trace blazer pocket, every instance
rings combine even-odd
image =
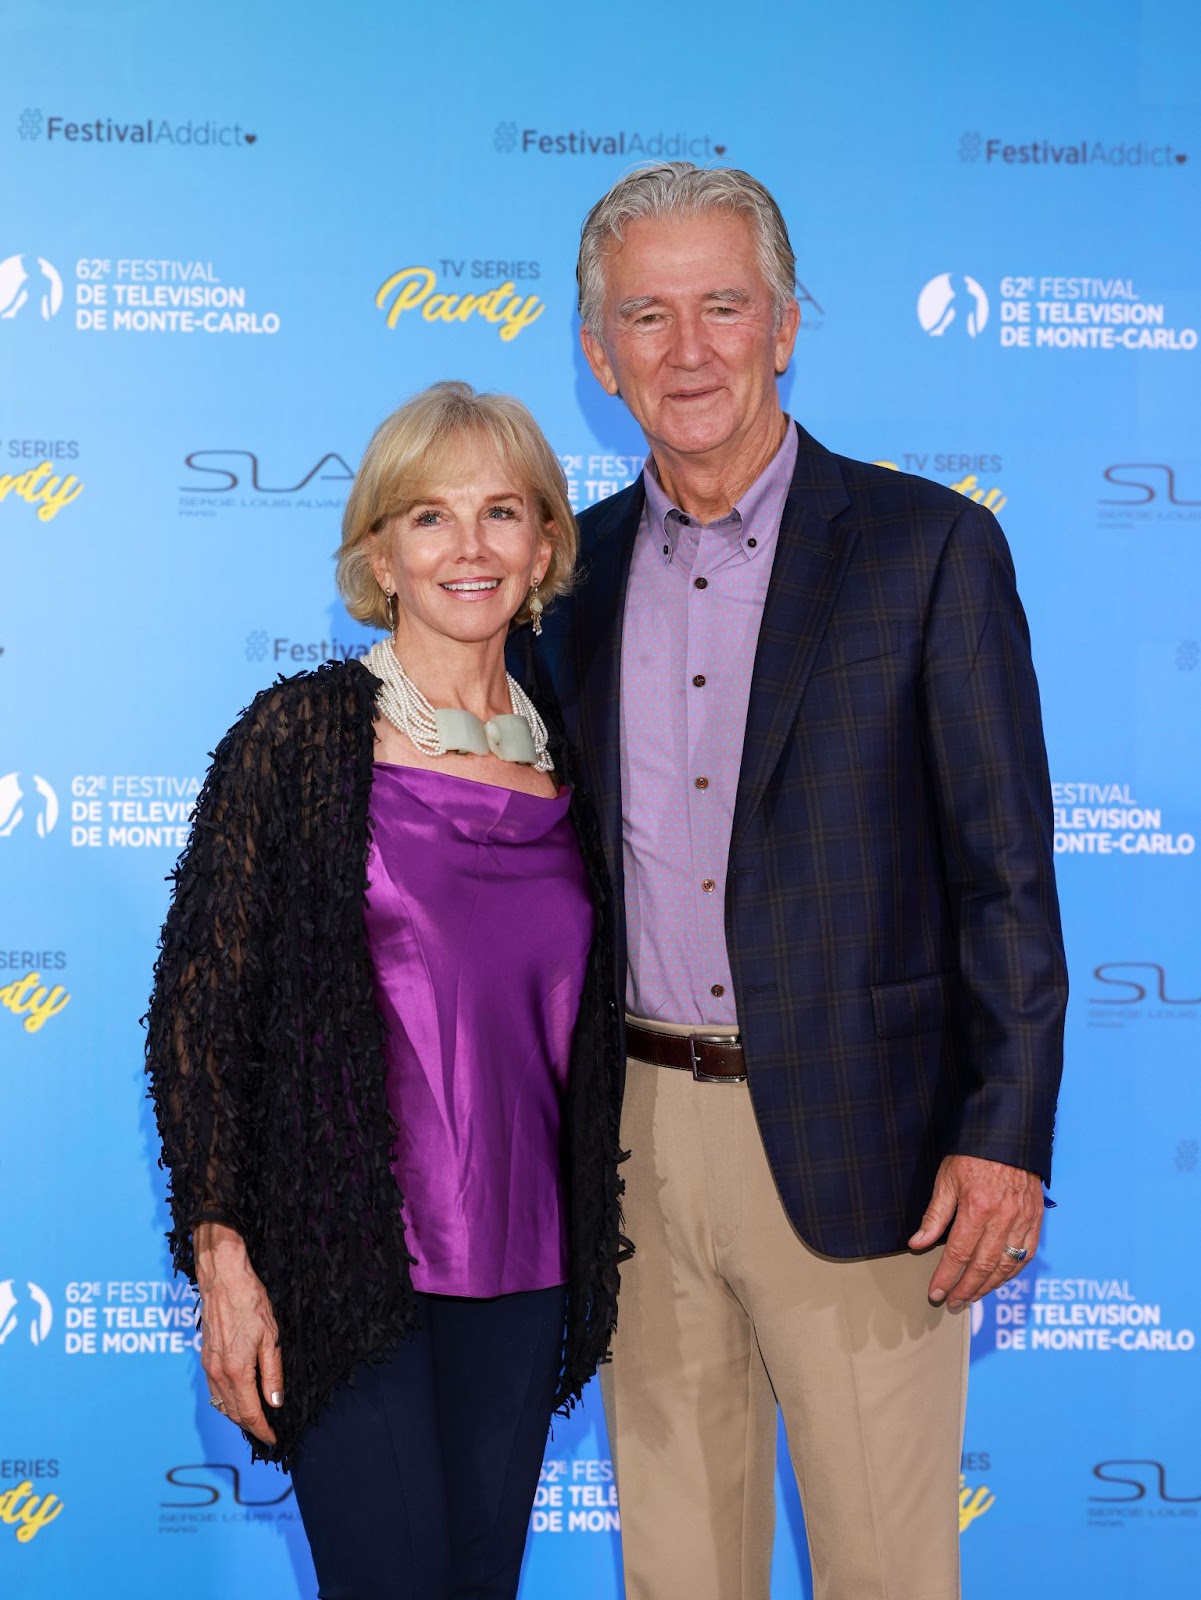
[[[863,623],[830,630],[820,648],[810,675],[812,677],[893,654],[900,648],[899,631],[894,625],[886,623]]]
[[[884,1039],[910,1036],[938,1029],[943,1025],[951,1009],[957,980],[954,973],[942,973],[900,982],[872,986],[871,995],[875,1028],[879,1037]]]

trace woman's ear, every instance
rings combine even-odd
[[[387,524],[383,528],[370,535],[370,550],[369,559],[372,570],[377,582],[385,592],[394,591],[396,587],[392,577],[387,548]]]
[[[554,556],[557,536],[557,525],[552,521],[548,521],[540,538],[534,564],[534,581],[540,584],[544,581]]]

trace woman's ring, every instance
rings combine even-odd
[[[225,1408],[224,1403],[218,1398],[210,1394],[209,1399],[209,1404],[224,1414]]]
[[[1027,1249],[1010,1245],[1005,1246],[1005,1254],[1016,1262],[1021,1262],[1025,1260],[1028,1254]]]

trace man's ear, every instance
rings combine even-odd
[[[801,320],[800,306],[794,298],[788,302],[775,337],[774,364],[776,375],[780,376],[785,372],[791,359]]]
[[[587,327],[581,327],[580,334],[581,345],[590,369],[607,394],[617,396],[619,392],[618,382],[602,342]]]

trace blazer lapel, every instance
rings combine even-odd
[[[615,887],[622,883],[622,838],[620,764],[620,679],[624,614],[631,559],[645,498],[641,478],[597,511],[585,556],[586,578],[572,608],[572,637],[579,723],[578,738],[587,779],[598,814],[608,867]]]
[[[850,501],[835,458],[798,426],[800,438],[797,464],[783,512],[755,658],[732,833],[732,848],[737,845],[760,803],[797,716],[801,697],[817,650],[825,632],[857,537],[853,529],[838,530],[832,522]]]

